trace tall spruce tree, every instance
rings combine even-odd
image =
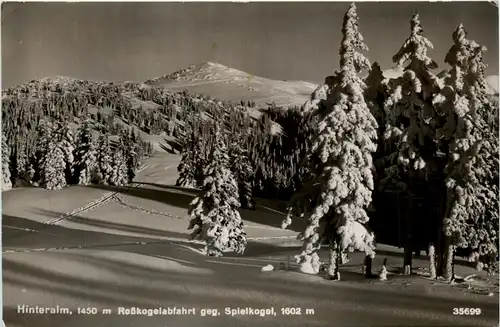
[[[127,169],[126,161],[120,148],[116,148],[113,152],[112,165],[113,170],[111,176],[110,180],[110,184],[116,186],[122,186],[128,184],[128,180]]]
[[[26,182],[30,182],[31,180],[30,176],[28,158],[26,152],[26,147],[24,143],[19,142],[17,146],[16,157],[16,170],[18,178],[19,181]]]
[[[370,203],[373,186],[371,154],[376,150],[377,124],[365,102],[363,94],[364,83],[356,74],[370,67],[369,61],[358,50],[368,50],[358,29],[358,18],[355,5],[351,4],[343,20],[340,54],[340,71],[336,73],[337,78],[326,101],[325,111],[317,129],[311,152],[308,157],[312,179],[307,183],[312,187],[304,193],[310,205],[302,206],[302,210],[296,211],[294,205],[290,207],[288,223],[292,214],[307,215],[308,220],[306,229],[300,236],[304,243],[302,252],[297,258],[302,265],[301,270],[305,272],[318,273],[320,264],[317,252],[323,243],[327,242],[330,246],[329,266],[326,275],[333,280],[340,280],[339,265],[342,259],[342,253],[356,249],[366,252],[367,256],[374,257],[374,235],[365,229],[364,224],[370,220],[365,210]]]
[[[379,64],[376,62],[372,64],[370,72],[365,82],[367,86],[364,93],[367,104],[378,125],[378,135],[377,142],[378,140],[377,150],[373,157],[374,157],[374,162],[377,169],[376,183],[375,184],[379,186],[378,189],[384,188],[380,184],[380,180],[383,176],[383,170],[385,167],[384,159],[390,150],[391,143],[384,139],[385,123],[386,119],[385,116],[384,105],[387,99],[389,87],[387,81],[384,77]]]
[[[253,167],[251,166],[247,151],[243,148],[241,139],[231,135],[228,141],[231,145],[229,150],[230,168],[238,184],[239,200],[242,208],[249,209],[255,209],[255,204],[252,198],[253,188],[253,183],[252,183],[254,175]]]
[[[485,90],[484,65],[481,58],[485,48],[467,39],[463,25],[459,25],[453,35],[454,44],[447,54],[445,60],[451,67],[449,75],[445,80],[446,86],[434,101],[436,105],[447,118],[446,123],[440,131],[440,140],[448,149],[448,164],[446,168],[447,178],[447,209],[444,217],[443,228],[446,238],[445,257],[443,276],[447,281],[453,278],[453,260],[456,247],[466,248],[477,263],[479,268],[483,266],[490,270],[497,270],[498,242],[498,131],[490,129],[487,116],[483,114],[490,106]]]
[[[238,210],[240,204],[237,198],[238,190],[237,183],[229,167],[229,157],[227,153],[227,148],[220,128],[218,127],[215,133],[215,146],[209,157],[209,162],[206,171],[206,175],[202,189],[201,194],[191,202],[189,212],[191,219],[188,229],[194,229],[191,235],[194,238],[199,238],[205,241],[206,245],[206,254],[213,256],[222,256],[224,252],[231,251],[239,253],[243,253],[246,246],[246,234],[243,229],[243,223]]]
[[[182,151],[182,155],[181,160],[177,168],[179,176],[176,182],[177,186],[192,188],[197,186],[196,173],[196,157],[200,155],[199,142],[200,142],[196,134],[195,127],[191,125],[183,142]]]
[[[135,177],[136,173],[137,163],[137,154],[135,151],[135,144],[129,134],[125,129],[120,135],[119,140],[119,147],[123,148],[123,154],[124,158],[127,168],[127,178],[129,183],[133,181]]]
[[[43,168],[45,165],[46,157],[49,151],[49,146],[53,140],[53,133],[52,124],[46,120],[42,120],[39,124],[37,131],[36,147],[35,154],[35,177],[34,177],[36,181],[33,185],[44,185],[45,183]]]
[[[65,171],[65,177],[68,184],[72,182],[73,178],[74,168],[74,138],[73,133],[68,123],[69,122],[65,122],[60,124],[54,132],[60,144],[59,145],[64,154],[65,166],[66,164]]]
[[[96,167],[96,152],[93,141],[92,128],[92,119],[86,119],[80,126],[77,131],[75,148],[74,153],[74,166],[75,182],[80,185],[87,185],[91,183],[93,174],[94,174]]]
[[[61,189],[67,186],[66,173],[67,164],[66,159],[66,154],[64,145],[62,141],[56,137],[52,137],[48,145],[48,151],[46,155],[41,168],[42,168],[43,188],[50,190],[56,190]]]
[[[384,105],[388,95],[388,87],[387,82],[383,75],[380,65],[376,62],[374,62],[371,67],[370,72],[365,81],[366,85],[366,88],[364,92],[366,102],[372,114],[376,120],[378,125],[379,131],[379,143],[383,140],[383,135],[385,124],[385,116]]]
[[[105,132],[99,136],[97,147],[97,157],[96,182],[102,184],[106,185],[110,183],[111,176],[113,171],[112,160],[112,154],[108,136],[107,131],[103,131]]]
[[[434,219],[430,221],[419,220],[418,225],[427,225],[425,230],[436,232],[440,230],[439,226],[434,228],[433,224],[440,220],[443,211],[442,206],[444,190],[444,185],[442,173],[444,166],[443,160],[438,158],[438,149],[436,145],[436,129],[439,124],[432,100],[435,94],[439,93],[442,84],[438,77],[430,71],[438,66],[427,54],[428,49],[433,47],[432,43],[424,37],[418,14],[411,19],[411,31],[410,36],[404,43],[399,51],[393,58],[398,67],[404,67],[404,75],[395,81],[391,94],[385,105],[386,129],[383,137],[394,142],[395,151],[388,156],[386,174],[384,182],[398,189],[408,201],[406,202],[408,214],[403,221],[406,225],[404,266],[406,275],[411,273],[412,254],[416,243],[421,243],[428,239],[439,242],[434,235],[422,235],[417,232],[414,205],[417,199],[424,198],[428,191],[436,192],[432,198],[436,199],[436,203],[427,207],[437,208],[436,212],[427,214]],[[434,247],[433,241],[429,246]]]
[[[12,188],[11,176],[10,167],[10,149],[7,142],[5,135],[2,130],[2,145],[1,143],[2,149],[1,147],[2,155],[2,191],[8,190]]]

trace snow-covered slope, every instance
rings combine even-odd
[[[185,69],[163,76],[146,81],[145,83],[151,85],[162,85],[169,89],[176,91],[186,89],[194,93],[203,94],[222,100],[238,101],[254,101],[260,106],[274,102],[279,106],[284,106],[295,105],[300,106],[309,99],[311,94],[317,86],[312,83],[301,81],[279,81],[251,75],[245,72],[216,63],[208,62],[200,64],[193,65]]]

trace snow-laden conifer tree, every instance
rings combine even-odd
[[[456,246],[468,249],[479,266],[484,265],[489,269],[497,269],[498,243],[498,131],[489,128],[488,117],[484,113],[490,106],[485,90],[484,65],[482,58],[485,48],[467,39],[463,25],[459,25],[453,34],[454,44],[447,54],[445,60],[451,67],[449,75],[446,79],[446,86],[434,101],[436,105],[447,118],[446,123],[440,131],[441,136],[440,140],[448,149],[448,164],[446,168],[447,177],[446,184],[448,189],[446,213],[444,219],[443,228],[446,236],[445,261],[443,277],[448,280],[453,279],[453,259]]]
[[[384,104],[387,99],[388,93],[388,87],[387,82],[383,75],[380,65],[376,62],[374,62],[371,67],[370,72],[365,81],[366,87],[364,92],[365,96],[365,100],[372,114],[376,120],[379,127],[379,139],[382,139],[385,122],[385,117]]]
[[[74,166],[74,158],[73,154],[74,152],[74,138],[73,133],[68,123],[67,122],[58,126],[54,133],[58,139],[59,145],[64,154],[65,166],[66,164],[65,172],[65,176],[67,183],[71,183],[73,178]]]
[[[374,256],[374,237],[363,225],[369,221],[366,209],[370,203],[373,188],[372,165],[372,153],[376,150],[377,124],[365,102],[363,94],[364,83],[356,74],[370,67],[369,61],[357,50],[368,50],[358,29],[358,18],[355,5],[352,3],[344,18],[342,29],[343,36],[340,51],[340,70],[337,74],[326,102],[326,107],[316,132],[317,134],[308,158],[312,178],[307,183],[310,187],[300,199],[299,211],[292,203],[286,223],[291,223],[291,215],[307,215],[308,222],[305,230],[300,236],[304,243],[302,252],[296,259],[302,264],[301,270],[305,272],[319,273],[320,264],[317,252],[325,241],[330,245],[330,261],[327,273],[331,279],[341,279],[338,269],[342,254],[347,250],[351,251],[355,249],[365,251],[368,256]]]
[[[128,184],[127,166],[125,159],[121,150],[118,148],[113,151],[112,169],[113,168],[112,174],[110,180],[110,185],[118,186],[122,186]]]
[[[391,142],[383,138],[385,127],[385,113],[384,109],[385,101],[387,100],[389,87],[387,79],[384,78],[383,73],[378,63],[374,62],[371,67],[370,72],[365,81],[366,85],[365,94],[365,100],[372,114],[376,120],[378,125],[377,151],[373,156],[374,163],[376,168],[375,183],[375,187],[377,191],[383,191],[383,186],[380,182],[384,176],[385,162],[387,155],[391,150]]]
[[[435,199],[441,199],[444,188],[440,183],[444,179],[440,175],[443,169],[441,161],[436,158],[438,150],[435,144],[435,132],[437,121],[434,106],[432,102],[433,96],[439,92],[442,84],[438,77],[430,71],[438,66],[427,54],[428,49],[433,47],[432,43],[424,37],[418,14],[411,19],[411,33],[398,52],[393,58],[393,62],[399,67],[405,66],[403,75],[395,81],[390,95],[385,104],[385,128],[384,139],[394,141],[395,150],[385,161],[388,165],[385,171],[384,185],[391,185],[404,193],[410,204],[414,202],[416,197],[422,197],[427,193],[428,181],[433,183],[430,189],[436,192]],[[404,265],[406,274],[411,273],[411,263],[413,246],[418,238],[424,238],[424,235],[416,235],[413,225],[414,220],[411,214],[415,210],[409,209],[410,216],[406,217],[405,252]],[[427,230],[434,231],[440,230],[427,225]],[[428,224],[420,219],[419,224]],[[438,216],[442,213],[438,212],[433,216]]]
[[[42,166],[42,176],[44,183],[42,184],[45,189],[52,190],[56,190],[61,189],[67,186],[66,175],[66,170],[67,166],[65,149],[62,142],[56,137],[50,139],[50,141],[47,154],[45,155],[45,159]]]
[[[241,138],[237,138],[231,135],[229,141],[231,145],[229,150],[230,166],[232,172],[238,184],[239,196],[239,200],[242,208],[249,209],[254,209],[255,205],[252,197],[253,189],[253,185],[252,181],[254,176],[254,172],[249,160],[248,153],[242,146]]]
[[[199,142],[198,137],[195,132],[195,127],[191,125],[184,140],[182,151],[182,155],[181,160],[177,168],[179,176],[176,182],[177,186],[192,188],[197,187],[196,174],[196,157],[199,156],[200,149],[199,148]]]
[[[2,149],[1,147],[2,155],[2,191],[8,190],[12,188],[11,176],[10,167],[10,150],[5,136],[3,132],[2,133],[2,145],[1,143]]]
[[[120,136],[119,141],[119,146],[123,148],[123,155],[126,163],[127,169],[127,177],[129,183],[133,181],[135,177],[136,173],[136,169],[138,165],[137,162],[137,154],[135,150],[135,144],[132,139],[129,135],[128,131],[124,131]]]
[[[300,108],[304,112],[311,112],[315,111],[319,109],[320,103],[326,100],[329,92],[329,86],[326,84],[321,84],[323,85],[319,85],[311,95],[311,98]]]
[[[20,181],[29,182],[32,180],[30,178],[28,159],[25,148],[25,144],[18,144],[18,148],[16,152],[16,170],[18,178]]]
[[[222,256],[223,252],[233,251],[239,253],[243,253],[246,246],[246,234],[243,229],[243,223],[238,210],[240,206],[238,199],[238,188],[237,183],[229,167],[229,159],[221,130],[218,127],[215,132],[215,141],[214,148],[209,157],[209,162],[205,172],[206,177],[200,195],[191,202],[189,212],[191,219],[188,229],[193,229],[192,238],[199,238],[205,241],[206,245],[206,254],[213,256]]]
[[[77,131],[75,148],[74,153],[74,164],[75,182],[80,185],[87,185],[91,183],[93,174],[94,174],[96,167],[96,152],[93,141],[92,128],[92,120],[86,119]]]
[[[97,166],[96,172],[97,182],[105,185],[109,184],[112,174],[113,170],[112,161],[112,154],[108,136],[106,132],[99,136],[97,148]]]
[[[35,156],[36,157],[35,174],[35,181],[34,185],[43,185],[45,184],[43,168],[45,165],[46,156],[49,151],[49,146],[52,142],[53,134],[52,124],[48,121],[42,120],[38,127]]]

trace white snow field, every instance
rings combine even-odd
[[[154,327],[215,326],[380,326],[498,326],[498,275],[488,279],[484,273],[459,265],[456,271],[459,276],[478,274],[474,282],[452,285],[425,279],[426,258],[415,259],[415,274],[409,277],[396,273],[402,262],[401,251],[380,244],[372,272],[378,273],[383,259],[388,258],[389,280],[365,279],[361,273],[364,254],[351,252],[349,262],[340,267],[341,282],[326,281],[319,276],[300,274],[292,256],[299,252],[300,243],[293,238],[303,227],[302,222],[295,222],[287,232],[279,229],[282,219],[283,203],[257,199],[258,207],[255,211],[241,210],[249,242],[245,255],[227,253],[222,259],[200,255],[201,243],[187,241],[187,206],[193,197],[194,191],[175,187],[179,157],[158,152],[146,161],[134,184],[129,187],[72,187],[59,191],[50,191],[28,188],[3,192],[3,318],[7,327],[122,327],[141,326]],[[479,308],[482,314],[474,316],[453,315],[454,308]],[[270,315],[254,315],[263,311],[247,310],[246,314],[227,315],[225,310],[246,309],[269,309]],[[184,315],[157,315],[175,308],[186,308]],[[53,313],[21,313],[36,309],[60,307]],[[261,271],[267,265],[273,265],[274,271]],[[69,308],[72,314],[64,314],[61,308]],[[142,314],[130,315],[137,307]],[[321,259],[326,261],[327,253],[321,252]]]

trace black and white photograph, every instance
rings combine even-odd
[[[2,322],[4,327],[304,327],[499,326],[499,7],[496,1],[445,2],[413,1],[259,2],[82,2],[2,2],[1,7],[1,228]]]

